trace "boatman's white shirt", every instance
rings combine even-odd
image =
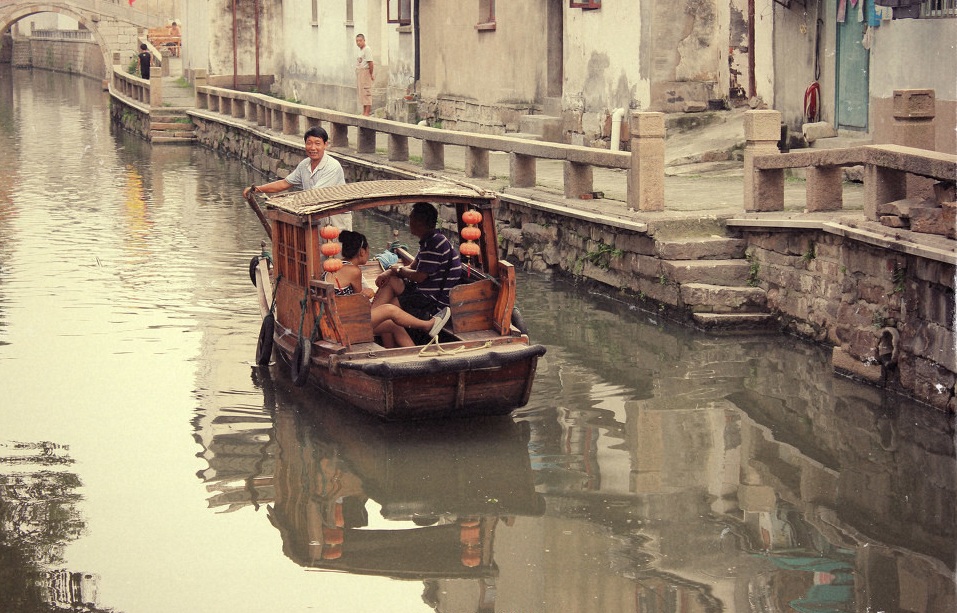
[[[311,170],[311,160],[306,158],[284,179],[295,187],[302,190],[346,184],[344,172],[340,163],[326,151],[315,170]],[[330,223],[341,230],[352,230],[352,212],[329,216]]]

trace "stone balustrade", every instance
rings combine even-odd
[[[112,72],[111,89],[113,93],[118,94],[137,102],[154,107],[162,106],[162,76],[152,76],[149,80],[143,79],[139,76],[127,73],[115,65]]]
[[[628,170],[629,191],[628,206],[641,211],[659,211],[664,209],[664,116],[660,113],[634,113],[632,117],[633,150],[637,154],[570,145],[537,142],[518,138],[451,131],[317,108],[281,100],[265,95],[197,84],[197,107],[256,124],[264,128],[290,135],[303,133],[308,127],[326,124],[332,147],[348,146],[348,129],[357,129],[357,153],[374,153],[377,133],[382,132],[389,134],[387,155],[390,161],[409,161],[409,138],[422,142],[422,169],[440,171],[445,168],[444,146],[461,146],[466,148],[465,173],[468,178],[489,178],[489,151],[509,154],[509,184],[513,187],[531,187],[535,185],[537,159],[564,161],[564,194],[567,199],[593,193],[593,167]]]

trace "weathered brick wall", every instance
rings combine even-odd
[[[884,381],[904,389],[919,399],[941,409],[957,410],[955,391],[957,376],[954,327],[954,266],[915,255],[878,248],[844,237],[812,231],[796,232],[748,232],[749,255],[761,286],[767,290],[768,307],[781,316],[786,328],[798,335],[834,345],[834,364],[836,368],[875,383]],[[898,354],[895,362],[881,366],[878,343],[884,329],[896,335]]]

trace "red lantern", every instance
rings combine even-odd
[[[320,251],[324,256],[329,257],[337,255],[340,251],[340,243],[336,242],[329,242],[323,243],[320,247]]]
[[[468,241],[473,241],[478,240],[481,236],[481,230],[474,226],[466,226],[461,230],[461,234],[462,238]]]
[[[341,260],[337,258],[327,258],[323,263],[323,268],[326,272],[333,273],[338,272],[342,268],[343,264]]]
[[[468,210],[463,213],[462,218],[463,222],[470,225],[475,225],[479,224],[482,220],[482,215],[479,211],[472,209],[473,210]]]
[[[465,242],[460,245],[459,250],[461,255],[469,257],[476,256],[480,253],[480,248],[476,243],[472,242]]]
[[[340,231],[337,227],[330,225],[325,225],[320,230],[320,236],[324,239],[328,240],[332,240],[336,239],[340,235]]]

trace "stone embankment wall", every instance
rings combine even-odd
[[[82,75],[90,78],[103,79],[106,72],[103,56],[99,46],[92,41],[36,39],[37,38],[16,38],[13,42],[13,65],[20,68],[29,67]]]
[[[594,282],[642,308],[686,321],[699,312],[771,312],[786,331],[834,347],[834,368],[879,385],[887,385],[943,410],[957,411],[954,318],[954,266],[900,250],[877,247],[849,237],[810,229],[769,230],[743,229],[734,238],[718,219],[682,220],[682,232],[698,236],[727,235],[716,239],[693,239],[694,247],[669,237],[669,228],[632,228],[592,216],[577,217],[504,194],[501,201],[499,238],[505,255],[536,271],[558,271]],[[290,136],[262,138],[244,127],[193,116],[198,142],[222,154],[236,157],[273,176],[285,176],[304,157],[300,139]],[[338,154],[349,181],[385,178],[410,178],[414,174],[345,154]],[[706,273],[714,277],[728,275],[735,278],[707,280],[721,285],[704,299],[695,295],[702,282],[687,278],[684,262],[714,258],[717,264]]]
[[[834,345],[833,362],[835,368],[872,382],[902,389],[937,408],[957,411],[955,392],[957,366],[954,327],[955,266],[902,252],[879,248],[837,235],[810,231],[792,232],[747,232],[748,256],[760,285],[766,289],[768,309],[780,316],[785,329],[801,336]]]

